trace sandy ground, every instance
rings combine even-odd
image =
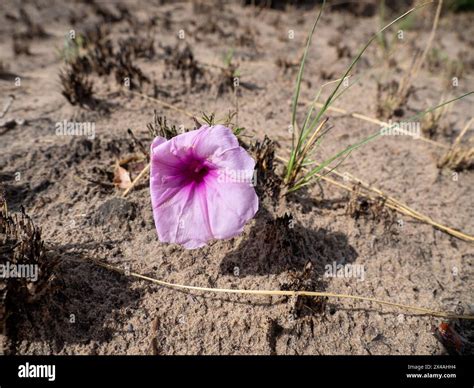
[[[196,5],[185,2],[160,5],[123,2],[135,22],[101,17],[94,6],[79,2],[66,7],[61,2],[29,1],[23,7],[35,22],[41,24],[49,36],[29,41],[31,55],[12,53],[12,36],[26,28],[16,2],[7,1],[0,16],[0,50],[2,63],[9,74],[0,79],[1,105],[12,95],[16,98],[4,119],[24,119],[25,123],[0,132],[0,177],[10,211],[16,212],[22,204],[42,231],[48,257],[58,258],[54,286],[33,304],[14,312],[8,324],[8,338],[3,338],[5,354],[445,354],[449,350],[432,332],[443,320],[370,304],[336,300],[294,300],[282,297],[223,296],[196,292],[187,293],[128,278],[90,263],[93,258],[170,282],[208,287],[256,289],[306,289],[367,296],[436,309],[474,313],[473,276],[474,246],[412,219],[386,210],[354,218],[347,212],[350,194],[325,182],[278,202],[262,196],[259,211],[241,236],[192,251],[157,241],[146,178],[123,200],[112,182],[115,160],[140,152],[127,133],[128,127],[147,145],[151,140],[145,125],[152,120],[154,108],[174,125],[193,128],[193,121],[186,115],[129,92],[116,83],[114,76],[89,75],[100,108],[87,109],[71,105],[62,94],[58,74],[64,63],[59,54],[70,29],[80,32],[97,24],[106,24],[113,42],[132,36],[154,38],[155,54],[133,61],[158,88],[156,96],[200,117],[203,112],[224,116],[235,108],[235,94],[228,88],[219,93],[220,69],[230,48],[240,71],[238,124],[246,128],[241,139],[249,144],[267,135],[277,143],[277,154],[287,157],[290,147],[290,104],[297,68],[291,65],[285,70],[281,63],[297,62],[317,9],[309,7],[282,10],[234,4]],[[407,136],[385,136],[352,153],[338,169],[361,178],[436,220],[474,235],[473,171],[439,170],[436,164],[444,150]],[[304,78],[302,101],[309,101],[322,83],[340,77],[352,58],[380,24],[376,13],[367,15],[329,7],[315,35]],[[452,97],[472,90],[474,53],[472,14],[446,12],[441,19],[434,46],[453,60],[463,61],[464,69],[457,88],[451,86],[442,70],[425,66],[413,82],[414,89],[403,111],[405,117],[438,103],[441,96]],[[375,42],[358,65],[359,83],[349,88],[334,106],[377,117],[377,84],[400,79],[410,66],[415,50],[425,47],[434,13],[434,7],[422,10],[405,32],[405,40],[395,43],[390,68],[383,60],[381,47]],[[376,131],[379,126],[339,114],[330,114],[332,129],[319,153],[321,159]],[[433,139],[450,145],[472,114],[472,97],[454,104]],[[175,52],[188,43],[203,74],[192,85],[167,63]],[[95,123],[96,136],[56,136],[56,123],[65,120]],[[365,279],[324,277],[326,263],[363,265]],[[462,352],[469,352],[468,342],[474,339],[473,327],[465,322],[450,322],[466,340]],[[289,229],[276,218],[291,213],[295,228]],[[144,84],[143,93],[153,95],[151,84]],[[113,3],[100,3],[118,15]],[[144,166],[137,163],[132,178]]]

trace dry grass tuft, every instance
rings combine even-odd
[[[74,67],[68,65],[65,69],[61,70],[59,76],[62,88],[61,94],[73,105],[78,105],[82,107],[95,108],[96,102],[93,96],[93,90],[92,83],[86,76],[79,72],[75,71]]]
[[[249,148],[249,151],[256,161],[255,168],[257,172],[256,179],[256,188],[259,196],[266,196],[275,200],[280,196],[280,192],[282,185],[282,180],[275,170],[275,142],[266,136],[265,135],[263,141],[256,140]]]
[[[378,113],[384,118],[389,118],[393,116],[403,116],[403,108],[405,107],[409,97],[413,90],[413,82],[425,62],[434,39],[436,32],[443,4],[443,0],[438,0],[438,4],[436,10],[431,31],[424,49],[418,55],[414,57],[410,67],[400,82],[396,84],[392,83],[386,86],[378,85],[378,100],[381,101],[378,108]]]
[[[459,171],[466,170],[474,168],[474,146],[463,146],[461,143],[461,139],[463,138],[470,126],[474,119],[471,119],[466,125],[456,139],[452,146],[441,158],[438,162],[437,166],[440,168],[447,167],[455,171]]]
[[[204,71],[198,63],[190,46],[186,44],[184,47],[178,44],[174,48],[170,46],[164,47],[166,57],[165,60],[165,64],[168,74],[171,75],[176,71],[178,72],[184,82],[188,82],[191,87],[195,87],[200,79],[204,77]]]
[[[168,139],[168,140],[178,135],[179,133],[178,128],[174,125],[169,126],[167,120],[166,116],[159,116],[156,110],[154,110],[153,121],[147,124],[147,127],[152,138],[159,136]]]
[[[16,277],[12,276],[1,279],[0,284],[0,326],[0,334],[6,335],[9,327],[9,319],[26,306],[38,300],[51,286],[57,260],[46,257],[44,243],[41,237],[41,230],[35,226],[32,220],[22,208],[20,213],[9,214],[4,194],[0,193],[0,265],[27,266],[35,266],[37,270],[37,280],[33,282],[25,277]]]
[[[47,38],[49,35],[45,30],[42,25],[33,21],[33,19],[27,12],[24,8],[20,8],[19,12],[20,14],[20,19],[26,27],[26,31],[20,32],[18,36],[25,39],[33,39],[37,38],[42,39]]]
[[[421,123],[421,131],[423,135],[427,138],[431,139],[441,132],[445,132],[447,128],[444,120],[453,107],[446,105],[437,110],[428,113],[422,118]],[[445,100],[444,99],[443,95],[440,100],[441,101]]]

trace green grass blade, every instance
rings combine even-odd
[[[325,2],[324,0],[323,3],[316,19],[308,36],[305,48],[298,72],[292,107],[292,125],[294,126],[296,122],[296,118],[297,104],[299,98],[301,87],[302,77],[304,72],[305,64],[307,56],[314,32],[316,28],[322,14],[324,8]]]
[[[301,89],[302,76],[303,76],[305,64],[307,56],[314,32],[322,14],[325,4],[325,0],[323,0],[323,3],[317,17],[307,38],[306,46],[303,55],[297,77],[293,99],[292,104],[292,117],[291,121],[292,129],[292,151],[287,170],[290,174],[292,171],[296,155],[295,144],[296,114],[298,101]]]

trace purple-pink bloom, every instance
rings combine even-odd
[[[229,128],[221,125],[210,126],[204,125],[200,129],[181,134],[169,140],[161,137],[155,138],[151,146],[150,190],[155,224],[160,241],[180,244],[189,249],[197,248],[203,246],[211,239],[225,239],[233,237],[241,233],[246,222],[253,217],[258,209],[258,199],[251,181],[256,163],[245,150],[240,146],[236,137]]]

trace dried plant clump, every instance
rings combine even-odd
[[[358,186],[356,186],[353,191],[349,200],[346,205],[345,212],[351,217],[357,220],[361,218],[371,218],[372,220],[379,221],[384,220],[393,222],[393,213],[385,206],[386,202],[384,198],[371,199],[361,194]]]
[[[99,4],[94,1],[89,2],[91,3],[94,13],[101,17],[102,21],[107,24],[113,23],[117,23],[126,20],[132,20],[132,15],[128,9],[125,5],[120,3],[116,5],[116,10],[111,9],[110,7]]]
[[[146,76],[139,67],[134,64],[132,59],[133,53],[130,49],[126,49],[123,47],[115,56],[114,71],[115,69],[115,79],[118,84],[125,85],[131,89],[129,90],[142,90],[143,83],[150,83],[150,79]]]
[[[132,130],[132,129],[128,128],[127,132],[128,134],[131,138],[131,142],[129,148],[129,149],[135,151],[133,150],[138,149],[147,159],[149,156],[149,151],[147,147],[144,143],[145,140],[148,140],[146,139],[142,139],[144,140],[137,138],[137,137]],[[133,160],[136,157],[132,157]],[[151,132],[150,130],[150,134],[151,136]]]
[[[96,41],[92,46],[88,44],[89,49],[86,55],[87,60],[90,64],[92,72],[93,71],[100,76],[112,74],[111,73],[114,67],[114,58],[113,45],[111,39],[102,39]]]
[[[167,46],[165,48],[165,65],[169,73],[172,74],[174,70],[177,70],[184,82],[189,82],[190,86],[192,87],[196,86],[198,80],[204,77],[204,70],[199,65],[189,45],[185,45],[181,50],[178,43],[174,48]]]
[[[275,200],[280,196],[282,181],[280,177],[275,170],[275,142],[273,141],[265,135],[263,141],[255,141],[249,148],[250,153],[256,161],[255,170],[256,168],[256,188],[259,196],[266,196]]]
[[[429,112],[422,118],[421,123],[421,131],[424,136],[428,138],[433,138],[441,132],[446,132],[447,128],[446,124],[443,119],[447,116],[451,108],[450,106],[444,106],[436,111]],[[440,101],[444,100],[442,97]]]
[[[232,34],[227,33],[221,28],[219,24],[215,18],[206,19],[199,25],[198,25],[194,31],[194,34],[200,42],[201,38],[200,37],[204,35],[211,35],[216,34],[219,38],[224,39],[229,38]]]
[[[267,222],[265,229],[264,243],[271,245],[273,253],[283,256],[287,255],[288,260],[292,257],[297,256],[302,253],[302,237],[297,234],[293,217],[290,213],[286,213]]]
[[[159,14],[153,14],[148,16],[146,20],[139,19],[135,17],[128,18],[127,21],[131,29],[131,31],[134,35],[138,35],[144,30],[154,35],[153,29],[156,27],[160,27],[166,31],[170,31],[172,28],[173,19],[172,18],[172,12],[168,10],[164,10]]]
[[[384,119],[388,119],[394,116],[399,117],[403,116],[405,107],[409,97],[414,89],[410,86],[406,92],[402,91],[403,87],[396,81],[394,80],[386,84],[378,83],[377,86],[377,114]]]
[[[84,48],[88,48],[91,47],[103,41],[107,40],[110,33],[110,28],[105,24],[95,24],[92,26],[86,27],[81,34],[82,39]]]
[[[18,214],[9,214],[4,196],[0,192],[0,265],[5,266],[15,266],[19,272],[21,268],[36,268],[37,274],[36,282],[27,277],[15,276],[10,272],[10,276],[0,279],[0,298],[2,302],[0,310],[0,334],[8,334],[10,317],[23,310],[30,304],[37,301],[51,286],[57,261],[46,256],[44,243],[41,237],[41,230],[35,226],[32,220],[23,209]]]
[[[112,41],[108,37],[109,32],[108,28],[101,26],[96,26],[88,28],[75,39],[68,40],[68,46],[70,46],[65,54],[65,60],[76,72],[81,73],[89,74],[93,72],[101,76],[108,75],[112,72],[113,66],[114,54]]]
[[[73,67],[69,66],[62,70],[59,75],[62,88],[62,95],[73,105],[78,105],[82,107],[92,108],[96,105],[96,101],[93,96],[93,90],[92,83],[86,76],[79,72],[75,71]]]
[[[328,44],[336,49],[337,57],[338,59],[347,58],[352,58],[353,56],[352,52],[349,46],[347,46],[342,38],[343,34],[338,34],[329,39]]]
[[[295,60],[290,58],[278,57],[275,62],[276,65],[282,70],[283,74],[283,75],[290,74],[297,70],[300,63],[299,62]]]
[[[193,2],[193,10],[196,15],[200,14],[205,17],[196,18],[197,23],[193,23],[196,27],[193,32],[196,41],[202,41],[205,35],[215,35],[221,39],[226,39],[232,37],[234,33],[228,32],[222,27],[238,29],[239,23],[237,19],[229,15],[229,12],[224,7],[224,3],[219,2],[203,3],[199,3]]]
[[[240,83],[240,75],[239,64],[234,61],[234,52],[231,48],[226,54],[223,60],[223,66],[213,66],[219,69],[216,81],[214,82],[218,97],[228,92],[240,92],[238,86],[247,87],[244,83]]]
[[[13,52],[15,56],[24,55],[31,55],[30,46],[28,41],[16,35],[13,36],[12,46]]]
[[[154,110],[153,121],[147,124],[147,127],[152,138],[154,138],[158,136],[163,137],[168,140],[178,135],[179,134],[178,129],[175,125],[169,126],[167,120],[165,116],[159,116],[156,110]]]
[[[24,39],[36,39],[34,38],[42,39],[47,38],[49,35],[45,30],[40,24],[33,21],[33,20],[24,8],[20,8],[19,12],[20,16],[19,19],[23,22],[26,27],[26,31],[18,32],[17,36]]]
[[[301,271],[292,270],[289,274],[290,281],[282,285],[281,289],[284,290],[311,291],[318,291],[318,283],[314,278],[314,265],[309,260]],[[299,295],[296,297],[292,298],[292,303],[290,313],[295,319],[301,318],[305,316],[316,314],[322,314],[326,307],[327,297],[319,297],[315,298],[306,296]]]
[[[67,68],[61,72],[60,77],[63,88],[62,94],[74,105],[78,105],[94,108],[98,100],[93,99],[92,82],[87,79],[85,74],[95,73],[100,76],[114,75],[117,83],[132,90],[142,90],[144,83],[150,83],[150,79],[144,74],[140,68],[133,63],[133,59],[139,55],[154,55],[153,41],[142,46],[125,40],[119,41],[119,50],[115,52],[112,40],[108,38],[109,30],[101,27],[94,27],[81,34],[77,40],[73,40],[72,54],[66,57]],[[101,104],[107,112],[107,104]]]
[[[68,62],[68,63],[71,68],[71,70],[79,74],[90,74],[93,70],[93,66],[87,56],[77,56],[72,60]]]
[[[237,36],[235,41],[236,45],[243,47],[246,47],[254,51],[257,51],[258,47],[256,39],[256,35],[259,35],[258,30],[255,30],[250,27],[248,25],[244,27],[244,31]]]
[[[461,144],[461,140],[467,132],[471,125],[474,119],[471,119],[465,126],[457,137],[452,146],[445,155],[444,154],[437,164],[438,168],[447,167],[455,171],[469,170],[474,168],[474,147],[472,144],[472,137],[467,146]]]
[[[125,51],[129,48],[132,54],[136,58],[141,58],[152,59],[156,56],[155,44],[154,40],[152,36],[140,37],[135,36],[131,36],[127,38],[119,41],[119,47],[120,51]]]
[[[284,11],[290,8],[290,7],[294,7],[298,8],[299,7],[303,8],[310,2],[304,1],[275,0],[241,0],[242,6],[258,7],[260,9],[271,9],[275,10]],[[280,20],[280,18],[277,19]]]
[[[116,52],[112,41],[108,36],[110,31],[106,28],[99,27],[95,27],[86,31],[81,37],[81,48],[86,52],[75,56],[71,59],[67,61],[75,72],[88,74],[93,72],[100,76],[106,76],[113,73],[118,84],[127,86],[132,90],[142,90],[143,83],[150,83],[149,78],[144,74],[140,68],[133,63],[134,58],[142,57],[153,58],[155,54],[154,43],[153,38],[145,39],[141,39],[133,37],[119,41],[119,47]]]
[[[220,69],[216,83],[217,87],[217,96],[220,96],[229,92],[234,92],[237,90],[239,71],[239,65],[229,62],[226,67]]]
[[[459,146],[448,151],[440,160],[437,164],[439,168],[447,167],[455,171],[469,170],[474,168],[474,147],[465,148],[465,147]]]

